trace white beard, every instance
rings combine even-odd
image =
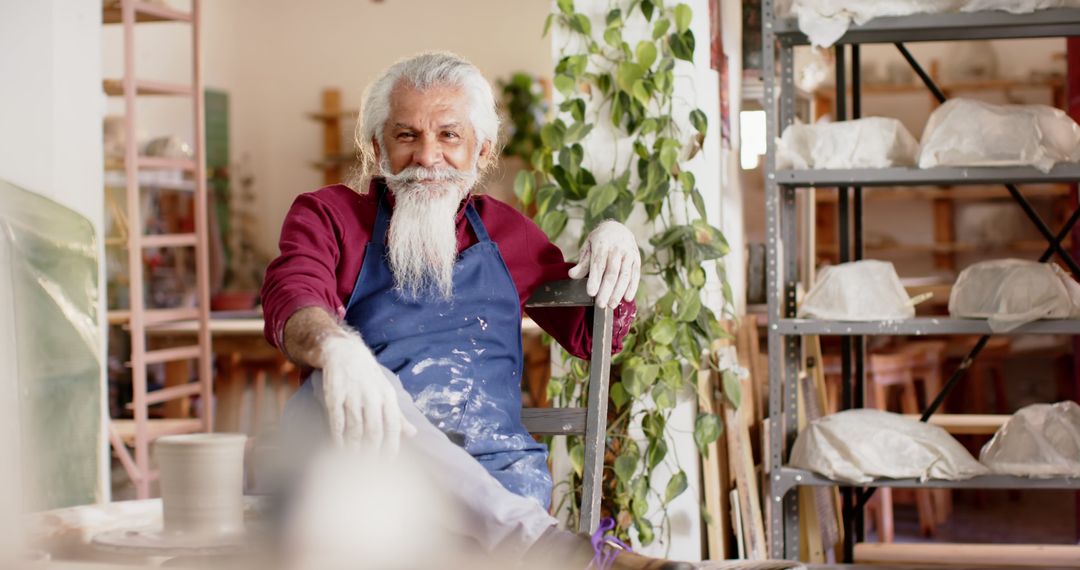
[[[388,261],[394,277],[395,287],[403,296],[415,300],[429,295],[448,301],[453,293],[453,271],[457,254],[456,215],[458,205],[476,183],[478,176],[475,164],[469,172],[463,172],[451,167],[433,168],[409,167],[396,174],[392,174],[385,160],[380,166],[388,188],[394,194],[396,201],[388,232]]]

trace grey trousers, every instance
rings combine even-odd
[[[414,436],[402,438],[401,452],[418,458],[433,475],[432,480],[460,513],[464,528],[452,529],[476,544],[485,552],[518,558],[547,530],[558,523],[538,502],[509,492],[471,456],[426,419],[393,371],[383,368],[384,376],[393,385],[403,416],[418,430]],[[322,372],[316,371],[286,405],[281,425],[283,445],[294,464],[303,464],[316,449],[329,444],[328,425],[322,401]]]

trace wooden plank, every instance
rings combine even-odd
[[[200,354],[200,349],[199,345],[189,345],[144,351],[143,361],[147,364],[156,364],[181,360],[188,360],[198,358]],[[130,361],[127,365],[131,365]]]
[[[147,429],[148,439],[152,441],[165,435],[192,433],[200,431],[202,427],[202,420],[196,419],[147,419]],[[135,420],[125,420],[115,419],[110,421],[110,432],[115,434],[125,445],[132,446],[134,441],[136,429]]]
[[[821,564],[826,562],[825,552],[823,548],[824,543],[821,533],[821,527],[822,519],[816,515],[819,510],[815,495],[817,489],[809,487],[801,487],[797,489],[799,502],[800,513],[804,513],[800,518],[800,559],[815,564]]]
[[[143,169],[164,170],[180,170],[193,173],[196,168],[196,162],[190,159],[172,158],[142,155],[137,158],[137,168]]]
[[[160,22],[192,22],[192,14],[143,0],[134,4],[135,21],[139,23]],[[103,5],[102,23],[107,24],[117,24],[122,23],[121,1],[114,1]]]
[[[782,556],[782,553],[773,552],[773,545],[771,539],[774,533],[773,516],[773,509],[781,507],[774,501],[769,499],[772,495],[770,482],[766,481],[764,485],[766,492],[766,498],[763,502],[763,513],[766,535],[766,556],[770,559],[776,558]],[[770,418],[766,418],[762,423],[761,437],[763,453],[762,466],[763,473],[770,473],[772,470],[771,456],[768,451],[771,432]]]
[[[994,435],[1011,416],[1006,414],[935,414],[930,417],[928,423],[944,428],[949,434],[978,435]],[[917,420],[922,416],[919,414],[903,414],[908,418]]]
[[[140,80],[138,79],[134,82],[137,95],[192,96],[193,91],[190,85],[179,84],[173,83],[149,80]],[[103,90],[109,96],[123,96],[123,81],[119,79],[103,79]]]
[[[736,544],[736,549],[735,556],[745,559],[747,557],[746,550],[746,542],[742,530],[744,527],[741,515],[740,500],[739,490],[733,487],[729,495],[731,523],[735,530]]]
[[[526,430],[535,435],[580,435],[585,433],[587,412],[585,408],[524,408],[521,413],[521,418]]]
[[[159,247],[194,247],[197,243],[197,236],[193,233],[182,233],[180,234],[156,234],[144,235],[141,240],[141,244],[143,248]]]
[[[758,483],[751,454],[751,446],[747,424],[741,413],[732,407],[725,398],[723,405],[730,461],[735,476],[746,547],[745,558],[753,560],[762,560],[766,558],[766,546]]]
[[[201,384],[197,382],[168,387],[148,392],[146,398],[146,402],[148,406],[176,399],[189,397],[199,394],[201,390]]]
[[[803,399],[807,424],[825,415],[825,403],[827,399],[823,361],[819,336],[810,336],[805,339],[805,353],[807,357],[805,379],[799,382]],[[840,513],[839,492],[836,488],[815,487],[812,494],[812,505],[817,519],[816,524],[822,549],[826,552],[842,541],[843,522]]]
[[[760,429],[760,424],[765,415],[767,394],[767,373],[763,374],[759,367],[759,343],[756,319],[744,316],[740,321],[736,334],[736,348],[739,365],[747,370],[750,376],[748,384],[749,392],[742,394],[747,408],[739,413],[745,413],[748,420],[748,426],[753,437]],[[762,381],[764,377],[764,386]]]
[[[1049,567],[1075,567],[1080,559],[1080,545],[986,544],[942,543],[861,543],[855,545],[855,562],[860,563],[956,564],[965,564],[995,566]]]
[[[708,516],[706,536],[706,559],[722,560],[730,558],[733,554],[729,538],[732,531],[732,526],[728,517],[730,488],[727,470],[727,452],[723,437],[707,446],[708,456],[702,459],[703,467],[703,485],[706,509]],[[701,411],[707,413],[715,413],[716,409],[715,400],[717,375],[711,367],[703,365],[698,374],[698,398]]]

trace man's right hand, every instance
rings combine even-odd
[[[391,456],[397,453],[402,435],[413,436],[417,429],[404,418],[391,383],[385,378],[383,369],[358,334],[335,332],[320,342],[323,383],[323,401],[327,414],[332,440],[339,445],[363,445],[377,452],[384,451]]]

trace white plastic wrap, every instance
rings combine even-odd
[[[1007,332],[1026,323],[1042,319],[1080,318],[1080,285],[1055,264],[1016,259],[1003,259],[977,263],[962,271],[951,291],[949,302],[950,315],[957,318],[986,318],[993,332]]]
[[[873,409],[856,409],[839,412],[813,421],[799,434],[793,447],[789,463],[794,467],[809,470],[834,480],[855,483],[866,483],[879,478],[899,479],[904,478],[951,480],[962,480],[988,473],[987,469],[973,458],[966,449],[942,428],[907,418],[901,415]]]
[[[1080,162],[1080,126],[1063,111],[1045,105],[997,105],[966,99],[955,99],[945,103],[932,113],[923,135],[918,165],[922,168],[941,166],[1032,166],[1047,173],[1057,162]]]
[[[31,510],[89,503],[98,498],[104,436],[102,418],[104,337],[99,309],[99,250],[94,226],[85,217],[47,198],[0,180],[0,394],[4,415],[0,449],[27,483],[20,501]],[[9,433],[14,431],[18,442],[14,451]]]
[[[1080,7],[1080,0],[966,0],[962,7],[962,11],[969,12],[999,10],[1015,13],[1029,13],[1037,10],[1054,8],[1073,7]]]
[[[888,16],[902,16],[920,13],[938,13],[956,11],[963,4],[962,0],[794,0],[790,12],[798,18],[799,27],[807,36],[814,46],[829,47],[842,37],[852,23],[860,25],[875,17]]]
[[[896,119],[880,117],[872,117],[857,120],[811,125],[792,125],[785,129],[778,146],[777,168],[814,169],[881,168],[895,166],[913,166],[916,162],[919,150],[917,142],[907,129]]]
[[[899,279],[892,263],[875,260],[864,260],[826,267],[820,271],[816,282],[804,299],[799,310],[799,317],[855,321],[908,319],[915,315],[914,307]]]
[[[1002,10],[1014,13],[1028,13],[1042,9],[1080,6],[1080,0],[793,0],[790,13],[798,18],[799,27],[815,46],[829,47],[842,37],[851,24],[862,24],[873,18],[887,16],[904,16],[916,14],[932,14],[961,11],[968,12]]]
[[[1080,477],[1080,405],[1071,401],[1063,401],[1053,404],[1037,404],[1026,406],[1015,413],[983,448],[980,454],[980,461],[993,472],[1020,476],[1043,477]]]

